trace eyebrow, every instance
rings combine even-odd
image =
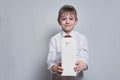
[[[70,16],[76,16],[74,14],[70,14]],[[61,17],[64,16],[66,16],[66,14],[62,14],[64,15],[61,15]]]
[[[61,16],[61,18],[63,17],[67,17],[65,16]],[[71,16],[69,17],[74,17],[75,19],[75,16]]]

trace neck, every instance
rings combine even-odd
[[[71,35],[69,34],[73,31],[64,31],[67,35]]]

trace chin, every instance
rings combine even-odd
[[[63,30],[66,32],[71,32],[73,30]]]

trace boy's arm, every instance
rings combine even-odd
[[[55,39],[51,38],[50,40],[49,47],[49,51],[48,55],[47,60],[48,69],[52,72],[53,72],[52,69],[53,66],[57,64],[55,63],[56,59],[56,54],[55,43]]]
[[[48,68],[52,73],[56,73],[61,74],[63,72],[63,68],[61,66],[61,61],[58,65],[56,62],[57,55],[56,54],[56,46],[55,39],[53,38],[51,38],[49,46],[49,51],[47,61]]]
[[[88,45],[87,40],[85,36],[83,36],[82,41],[78,44],[80,44],[80,46],[78,54],[78,58],[77,62],[78,60],[77,64],[79,61],[79,65],[81,65],[85,71],[87,68],[88,70],[88,61],[87,63],[88,57]],[[84,66],[82,66],[82,65],[83,65]]]

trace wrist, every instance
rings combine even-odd
[[[85,70],[89,69],[88,68],[88,65],[86,63],[84,71]]]

